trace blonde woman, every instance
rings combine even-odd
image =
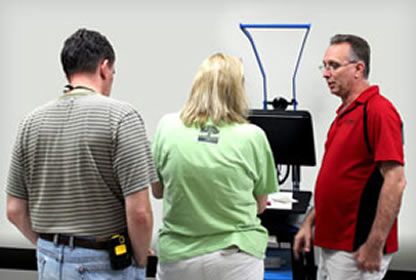
[[[153,149],[156,166],[160,179],[160,184],[152,186],[153,195],[157,198],[163,198],[163,225],[159,233],[158,248],[159,261],[157,279],[162,280],[213,279],[218,280],[225,279],[229,280],[238,279],[258,280],[263,279],[264,269],[263,262],[268,236],[266,229],[261,226],[257,214],[265,210],[267,199],[267,195],[277,190],[275,165],[269,144],[264,133],[259,127],[249,124],[246,119],[248,108],[244,85],[243,66],[239,58],[219,53],[208,57],[199,68],[193,83],[191,94],[180,114],[170,114],[163,117],[158,126],[153,144]]]

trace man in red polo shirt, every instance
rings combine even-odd
[[[342,103],[337,111],[337,115],[329,130],[325,146],[325,152],[315,188],[315,208],[310,211],[295,238],[294,249],[295,256],[310,251],[313,235],[315,245],[321,248],[320,259],[318,270],[318,279],[382,279],[386,272],[393,253],[398,250],[397,233],[397,219],[405,186],[402,125],[400,117],[393,105],[384,97],[380,95],[378,86],[371,86],[368,81],[370,54],[369,44],[363,39],[353,35],[335,35],[331,40],[323,60],[322,71],[331,93],[341,98]]]

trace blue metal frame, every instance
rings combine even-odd
[[[296,76],[305,45],[311,26],[311,24],[240,24],[240,28],[249,40],[254,52],[263,80],[263,109],[267,110],[267,79],[261,59],[256,47],[253,39],[251,35],[247,29],[306,29],[298,55],[298,57],[292,77],[292,95],[294,103],[294,109],[295,111],[297,106],[296,91]]]

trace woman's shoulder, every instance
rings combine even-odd
[[[179,113],[168,113],[164,115],[163,115],[159,121],[158,124],[159,129],[172,129],[182,126],[182,121],[181,121]]]
[[[259,126],[249,123],[244,123],[242,124],[237,124],[234,126],[237,133],[241,135],[241,136],[245,136],[249,138],[253,138],[258,139],[256,138],[261,138],[265,137],[265,134],[263,130]]]
[[[159,122],[160,123],[171,123],[171,124],[180,122],[180,118],[179,113],[175,112],[171,113],[168,113],[162,116]]]

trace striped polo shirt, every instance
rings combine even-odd
[[[62,233],[80,236],[89,236],[104,237],[126,229],[124,197],[148,187],[151,182],[158,181],[142,118],[131,105],[84,89],[76,89],[56,100],[50,102],[34,110],[21,122],[14,147],[7,185],[7,194],[28,201],[33,231],[45,233]]]

